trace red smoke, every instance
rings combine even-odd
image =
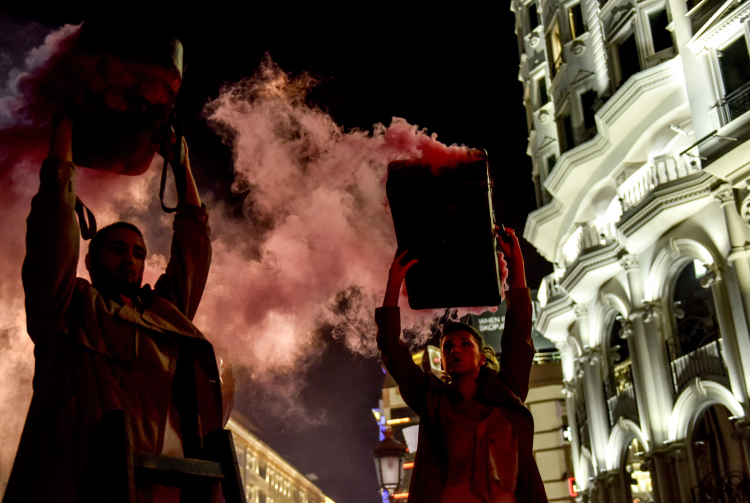
[[[305,103],[305,95],[313,81],[307,76],[291,78],[267,58],[253,77],[225,88],[206,110],[208,121],[233,151],[236,193],[246,193],[244,216],[230,216],[222,200],[205,200],[210,210],[214,251],[211,275],[195,322],[217,346],[227,349],[235,364],[247,368],[255,379],[268,384],[267,390],[281,416],[299,412],[295,400],[306,368],[322,352],[321,328],[329,325],[351,351],[372,357],[376,352],[373,310],[382,300],[387,274],[396,246],[384,185],[387,165],[394,159],[419,159],[433,166],[454,166],[472,154],[464,147],[446,146],[403,119],[394,118],[388,127],[378,123],[371,131],[344,131],[328,114]],[[43,46],[31,52],[10,96],[0,97],[0,182],[5,189],[0,205],[4,222],[0,230],[0,316],[0,414],[5,420],[0,432],[0,466],[9,467],[31,391],[30,380],[33,370],[32,345],[26,335],[20,272],[24,251],[25,221],[31,198],[38,188],[38,168],[47,151],[48,132],[40,116],[33,114],[34,88],[17,85],[30,75],[49,77],[55,65],[45,66],[78,27],[67,26],[49,35]],[[150,254],[144,281],[153,283],[167,263],[172,217],[161,212],[158,202],[158,168],[154,165],[143,176],[125,177],[87,169],[78,169],[78,192],[103,226],[118,220],[129,220],[143,229]],[[403,302],[403,325],[427,336],[434,313],[412,311]],[[79,275],[88,277],[84,267],[79,264]]]

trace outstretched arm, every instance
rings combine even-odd
[[[155,286],[155,293],[171,301],[184,315],[193,320],[205,287],[211,260],[210,230],[208,224],[208,216],[205,206],[202,205],[192,173],[186,144],[183,138],[183,145],[185,152],[183,163],[177,168],[183,171],[186,181],[186,192],[180,208],[176,213],[173,227],[174,231],[169,262],[165,273],[160,277]]]
[[[501,366],[500,375],[508,384],[517,396],[525,400],[528,393],[530,371],[535,351],[531,337],[532,323],[532,314],[530,294],[526,284],[524,263],[517,237],[512,229],[506,229],[511,239],[507,244],[499,240],[501,248],[507,259],[509,271],[509,281],[510,289],[506,294],[507,311],[501,343]]]
[[[66,312],[74,290],[79,252],[79,229],[75,214],[76,195],[75,188],[76,169],[72,161],[72,145],[73,123],[69,118],[58,118],[54,121],[49,154],[41,167],[39,192],[32,198],[31,211],[27,220],[26,252],[22,270],[28,333],[36,345],[46,337],[63,331]]]
[[[398,383],[401,395],[407,405],[419,415],[425,398],[425,390],[429,376],[415,364],[408,348],[401,340],[400,311],[398,305],[399,292],[407,271],[418,261],[414,260],[407,263],[402,263],[406,253],[397,252],[390,269],[388,282],[383,307],[376,310],[376,322],[378,327],[377,342],[378,346],[381,351],[381,359],[394,379]]]

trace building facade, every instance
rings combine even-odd
[[[578,500],[619,503],[634,501],[681,502],[714,501],[725,493],[748,494],[749,437],[750,341],[747,316],[750,311],[750,112],[750,2],[715,0],[512,0],[521,57],[519,77],[523,85],[538,209],[529,215],[523,236],[555,267],[539,288],[540,311],[536,327],[561,350],[573,469]]]
[[[248,503],[335,503],[325,495],[322,491],[256,436],[252,432],[247,420],[237,413],[233,413],[226,427],[232,432],[241,477],[245,487],[246,498]]]

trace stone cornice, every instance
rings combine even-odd
[[[741,25],[750,15],[750,3],[745,2],[734,9],[730,14],[714,23],[708,22],[705,28],[689,41],[686,46],[693,54],[698,55],[704,50],[721,45],[727,39],[733,35],[731,28],[736,25]],[[732,1],[728,0],[725,4],[724,10],[731,7]]]
[[[528,214],[527,221],[524,231],[523,238],[534,244],[540,226],[549,221],[562,215],[563,207],[559,200],[554,199],[549,203]]]
[[[606,246],[587,253],[582,253],[572,265],[566,269],[564,276],[560,279],[560,285],[564,290],[569,291],[573,289],[585,275],[594,270],[607,265],[617,262],[621,253],[625,249],[620,242],[614,241]]]
[[[591,140],[563,153],[557,163],[555,167],[546,180],[544,185],[551,194],[556,194],[573,171],[575,167],[589,160],[602,154],[612,146],[606,134],[606,129],[612,125],[641,95],[674,79],[680,72],[681,62],[676,58],[639,73],[633,77],[611,97],[595,115],[605,127],[599,127],[599,133]]]
[[[617,224],[619,230],[627,237],[631,235],[665,209],[710,195],[716,183],[715,177],[704,172],[702,172],[659,187],[653,191],[636,206],[627,212]]]
[[[563,315],[569,313],[573,310],[575,303],[566,295],[560,295],[549,300],[545,306],[545,307],[540,310],[536,323],[536,327],[539,332],[546,335],[550,323],[553,319]]]

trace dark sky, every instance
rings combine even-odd
[[[207,126],[200,112],[207,101],[216,97],[220,86],[253,74],[266,50],[287,73],[309,72],[321,80],[309,99],[332,115],[343,127],[369,129],[377,122],[387,123],[396,115],[438,134],[440,141],[488,149],[495,183],[496,212],[500,220],[522,234],[527,214],[535,208],[530,159],[526,156],[527,134],[518,69],[518,51],[509,2],[498,2],[493,10],[466,5],[438,11],[427,3],[420,7],[390,6],[383,4],[352,4],[341,10],[319,10],[319,1],[300,8],[290,2],[271,2],[243,10],[216,8],[220,3],[201,2],[202,11],[178,10],[168,18],[184,43],[186,71],[178,107],[186,123],[186,133],[200,189],[228,198],[232,172],[230,153]],[[379,502],[377,484],[370,449],[377,441],[377,429],[370,409],[377,406],[383,376],[378,360],[357,358],[328,335],[324,358],[307,372],[308,387],[301,394],[304,404],[314,413],[325,412],[326,423],[318,427],[279,426],[275,419],[261,416],[254,410],[252,388],[239,391],[237,408],[262,428],[261,438],[305,474],[316,473],[318,486],[337,503]],[[31,3],[19,2],[14,6],[5,4],[1,9],[16,23],[36,22],[53,29],[67,22],[76,24],[96,13],[62,2],[41,14]],[[549,270],[549,265],[524,242],[528,282],[533,288]],[[167,12],[151,7],[143,12]],[[13,42],[0,35],[4,44]]]

